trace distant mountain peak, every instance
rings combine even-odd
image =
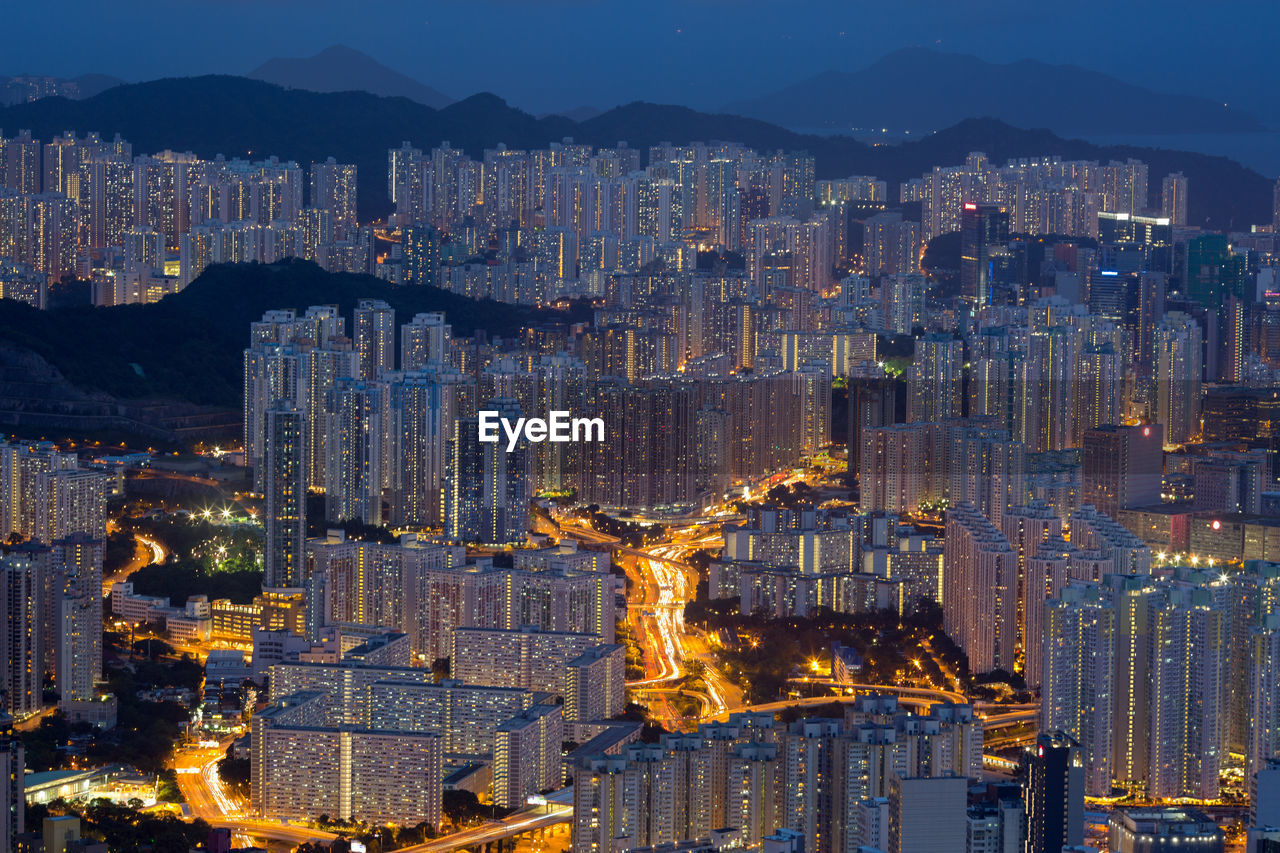
[[[914,45],[889,52],[858,72],[826,71],[766,95],[728,105],[726,111],[794,128],[851,131],[885,128],[895,132],[933,131],[974,115],[992,116],[1019,127],[1046,127],[1058,133],[1080,134],[1173,133],[1250,131],[1264,129],[1254,116],[1206,98],[1158,92],[1080,66],[1050,64],[1033,58],[998,64],[972,55]]]
[[[385,66],[369,55],[345,45],[332,45],[307,58],[271,58],[246,74],[250,78],[286,87],[325,93],[344,91],[363,91],[380,96],[403,97],[438,110],[454,101],[440,92],[410,77]]]

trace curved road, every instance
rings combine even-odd
[[[401,848],[393,853],[450,853],[459,849],[481,845],[570,821],[572,817],[572,787],[565,787],[546,796],[546,805],[528,806],[497,821],[488,821],[480,826],[464,830],[434,839],[418,845]]]
[[[216,764],[225,754],[229,740],[216,747],[184,748],[175,753],[173,767],[176,772],[179,788],[194,817],[201,818],[214,827],[231,829],[236,846],[252,846],[254,838],[299,845],[309,841],[331,841],[340,837],[334,833],[273,820],[253,818],[245,814],[243,805],[220,779]]]

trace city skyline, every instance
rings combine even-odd
[[[1220,38],[1208,25],[1257,8],[1202,9],[1177,20],[1132,8],[1031,9],[971,50],[998,59],[1019,35],[1055,25],[1041,57],[1052,62],[1073,36],[1080,67],[995,66],[932,51],[903,50],[859,73],[784,85],[833,25],[861,12],[859,36],[988,30],[1009,5],[882,7],[838,8],[827,1],[659,4],[638,17],[622,2],[412,6],[455,38],[422,61],[550,89],[574,62],[604,92],[673,88],[666,64],[684,61],[704,98],[770,75],[787,118],[857,126],[858,88],[916,90],[886,100],[948,126],[908,142],[799,133],[759,121],[648,104],[581,121],[532,117],[483,96],[433,110],[430,91],[401,79],[416,100],[343,92],[349,54],[323,53],[338,78],[328,94],[235,77],[168,80],[85,95],[64,79],[1,80],[0,137],[0,777],[0,849],[17,853],[225,853],[244,848],[431,853],[487,848],[539,853],[1275,853],[1280,820],[1280,181],[1221,158],[1164,148],[1100,145],[969,113],[973,105],[1013,105],[1035,127],[1124,120],[1155,135],[1206,125],[1222,136],[1271,133],[1235,101],[1266,107],[1243,68],[1271,12],[1259,13],[1222,70],[1160,79],[1230,79],[1241,100],[1171,97],[1082,69],[1126,39]],[[267,43],[283,53],[322,38],[341,16],[323,3],[272,39],[265,34],[297,5],[197,2],[165,10],[127,3],[99,36],[127,26],[142,43],[202,19],[227,36],[222,62]],[[399,43],[414,38],[408,6],[348,18],[352,45],[397,14]],[[207,61],[195,47],[184,61],[157,50],[172,74]],[[615,77],[594,57],[614,43]]]

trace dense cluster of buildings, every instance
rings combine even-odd
[[[135,155],[131,144],[117,136],[109,141],[92,132],[80,138],[69,132],[44,143],[23,130],[14,136],[0,135],[0,258],[9,264],[0,268],[3,295],[43,307],[48,285],[69,276],[91,281],[95,305],[153,302],[186,286],[211,263],[269,262],[287,257],[307,258],[335,271],[373,272],[373,229],[356,225],[356,167],[329,160],[303,167],[294,162],[202,159],[187,151]]]
[[[738,599],[740,613],[782,618],[809,616],[820,608],[840,613],[887,611],[910,614],[926,601],[940,602],[943,554],[940,541],[903,523],[898,514],[883,512],[860,513],[851,509],[819,509],[807,502],[794,507],[755,505],[748,508],[744,522],[722,525],[725,547],[709,568],[708,595],[713,599]]]
[[[296,571],[301,554],[301,523],[307,490],[324,491],[327,518],[414,528],[442,528],[450,540],[507,543],[524,539],[529,499],[535,492],[573,490],[583,502],[615,507],[691,506],[721,496],[731,481],[753,480],[795,463],[829,443],[831,375],[825,364],[737,373],[715,364],[693,369],[674,359],[666,366],[644,361],[644,347],[631,330],[611,326],[536,331],[536,341],[455,339],[443,314],[421,314],[397,328],[394,310],[384,302],[365,300],[355,308],[352,337],[346,337],[344,320],[331,306],[312,306],[301,317],[292,311],[272,311],[254,325],[245,358],[245,450],[268,506],[268,573]],[[521,417],[545,417],[554,410],[601,421],[604,429],[579,441],[521,441],[513,448],[482,440],[479,414],[490,411],[514,423]]]
[[[151,599],[119,584],[111,608],[130,621],[164,621],[172,636],[254,643],[253,677],[267,679],[270,701],[252,720],[253,809],[269,817],[437,824],[446,783],[511,806],[572,780],[574,851],[749,848],[835,853],[1081,849],[1082,799],[1124,788],[1154,799],[1217,799],[1225,770],[1253,780],[1257,838],[1270,833],[1280,740],[1280,493],[1276,490],[1280,362],[1277,221],[1224,235],[1191,225],[1184,174],[1152,175],[1146,163],[1025,158],[998,164],[979,152],[894,187],[869,175],[820,180],[814,157],[723,142],[596,148],[566,140],[535,150],[392,147],[386,175],[393,211],[379,233],[358,218],[353,165],[201,159],[185,152],[135,156],[126,140],[68,134],[45,143],[22,133],[0,139],[0,295],[43,305],[48,285],[70,275],[92,281],[97,304],[148,302],[184,287],[211,263],[311,259],[326,268],[525,306],[590,300],[590,319],[533,326],[514,336],[458,335],[441,312],[398,317],[390,302],[363,298],[348,317],[335,305],[283,306],[252,324],[244,357],[244,454],[265,504],[264,592],[253,604]],[[560,546],[478,557],[463,546],[525,544],[535,495],[558,494],[611,510],[705,508],[827,449],[844,434],[851,501],[754,505],[723,529],[725,547],[709,567],[708,596],[772,618],[937,607],[973,674],[1001,673],[1041,694],[1041,737],[1027,755],[1021,786],[981,785],[983,728],[968,706],[939,705],[913,716],[882,697],[859,699],[843,716],[784,724],[752,712],[643,744],[623,722],[625,658],[614,632],[617,586],[606,554]],[[0,558],[6,590],[6,707],[16,715],[38,710],[44,674],[52,673],[69,709],[91,703],[101,652],[100,548],[111,478],[45,446],[0,446],[0,533],[31,541]],[[1117,811],[1110,824],[1113,850],[1152,849],[1155,837],[1220,850],[1222,834],[1193,809]],[[486,418],[547,418],[555,410],[604,425],[601,440],[485,439]],[[307,534],[308,496],[323,496],[324,519],[412,531],[393,543]],[[956,276],[921,274],[923,246],[952,232],[960,237]]]
[[[82,464],[75,453],[62,452],[50,443],[0,443],[0,536],[10,545],[0,557],[0,662],[4,663],[0,683],[4,711],[19,718],[34,714],[44,708],[44,692],[50,681],[59,696],[59,706],[68,718],[110,726],[115,720],[115,701],[99,695],[98,685],[102,682],[103,564],[108,499],[119,490],[119,471]]]
[[[713,837],[722,845],[756,848],[781,827],[804,836],[806,850],[855,852],[864,849],[891,849],[890,838],[898,835],[900,850],[914,850],[917,833],[955,841],[966,836],[969,778],[981,776],[982,728],[968,705],[936,705],[920,716],[900,711],[892,697],[862,697],[839,718],[808,718],[788,725],[776,722],[771,712],[747,712],[731,715],[726,722],[702,724],[696,732],[667,734],[657,743],[629,744],[601,754],[579,749],[573,759],[573,850],[578,853],[618,849],[635,849]],[[926,813],[939,824],[924,827]],[[1016,821],[1009,832],[1020,832]]]
[[[253,626],[254,674],[269,683],[271,705],[253,716],[254,806],[266,815],[302,818],[325,814],[363,821],[438,824],[443,779],[505,807],[520,807],[529,796],[563,785],[561,746],[565,741],[586,741],[615,725],[624,708],[625,655],[614,641],[615,586],[606,555],[558,547],[516,550],[512,567],[494,567],[492,558],[467,559],[462,548],[414,540],[388,545],[331,536],[306,542],[309,576],[300,595],[307,603],[297,625]],[[432,672],[447,665],[451,676],[441,682]]]
[[[1229,755],[1243,755],[1246,778],[1265,768],[1280,747],[1280,712],[1275,680],[1280,649],[1280,565],[1254,562],[1227,574],[1198,572],[1184,566],[1162,576],[1122,572],[1068,582],[1044,607],[1042,725],[1068,732],[1080,742],[1088,794],[1107,797],[1113,784],[1141,787],[1151,798],[1217,799]]]

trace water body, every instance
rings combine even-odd
[[[1193,152],[1228,157],[1273,179],[1280,175],[1280,129],[1255,132],[1223,133],[1157,134],[1080,135],[1069,132],[1056,132],[1065,138],[1080,138],[1097,145],[1126,145]],[[826,136],[841,133],[852,136],[868,144],[898,144],[926,137],[929,133],[918,131],[909,133],[889,128],[873,131],[861,128],[799,127],[791,129],[795,132]]]
[[[1188,151],[1228,157],[1271,178],[1280,177],[1280,131],[1273,130],[1248,133],[1147,134],[1143,135],[1113,135],[1084,137],[1090,142],[1101,145],[1135,145],[1147,147]]]

